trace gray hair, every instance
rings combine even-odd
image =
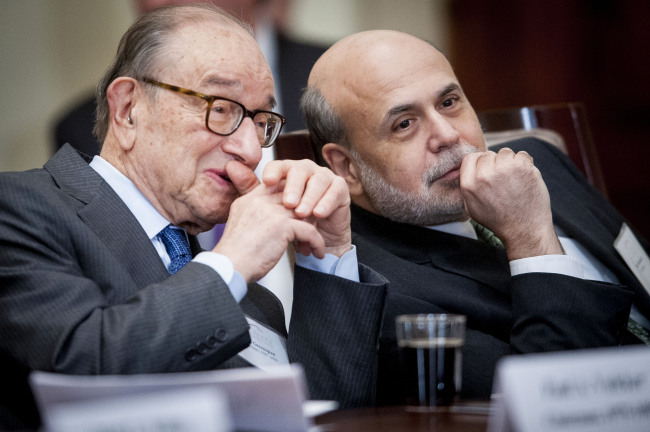
[[[252,36],[253,32],[250,26],[239,19],[228,14],[220,8],[209,3],[199,3],[190,5],[177,5],[162,7],[142,16],[132,24],[122,37],[118,47],[116,57],[96,87],[96,96],[97,106],[93,131],[99,142],[103,143],[109,128],[110,114],[107,96],[108,87],[116,78],[124,76],[139,79],[150,76],[166,61],[171,61],[165,58],[164,53],[169,41],[173,36],[173,32],[180,26],[187,23],[216,20],[226,24],[230,23],[239,26]]]
[[[300,109],[305,119],[312,142],[316,150],[317,156],[320,159],[322,149],[325,144],[330,143],[336,143],[346,148],[350,148],[350,142],[342,120],[322,94],[316,87],[310,86],[305,89],[300,101]]]

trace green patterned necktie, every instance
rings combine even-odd
[[[629,317],[627,327],[628,331],[634,335],[647,345],[650,345],[650,334],[646,328],[642,326],[638,323],[631,317]]]
[[[486,243],[499,248],[504,248],[504,246],[500,239],[491,231],[487,228],[481,225],[470,218],[470,222],[476,232],[478,239]]]

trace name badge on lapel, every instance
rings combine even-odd
[[[258,368],[263,369],[279,365],[288,365],[289,361],[286,346],[286,339],[274,330],[264,324],[259,322],[248,316],[246,318],[250,327],[249,332],[251,340],[250,346],[239,353],[239,356]]]
[[[632,272],[650,295],[650,259],[640,243],[631,230],[628,225],[624,223],[618,236],[614,242],[614,247],[623,259]]]

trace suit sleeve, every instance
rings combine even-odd
[[[343,408],[374,405],[376,384],[378,339],[388,282],[381,276],[366,266],[359,265],[361,283],[359,283],[297,267],[294,284],[294,295],[288,342],[289,358],[293,362],[302,364],[305,371],[311,398],[337,400]]]
[[[514,353],[526,353],[572,349],[583,349],[617,345],[627,322],[633,297],[633,292],[619,285],[584,280],[566,276],[553,274],[530,273],[513,277],[511,297],[512,301],[513,324],[510,343]]]
[[[77,374],[118,374],[170,372],[214,368],[250,344],[248,326],[241,309],[217,274],[207,266],[191,263],[171,277],[154,278],[144,284],[136,280],[116,254],[79,220],[73,200],[62,197],[62,193],[33,177],[10,182],[7,175],[0,178],[1,198],[0,231],[0,348],[26,368]],[[146,244],[138,238],[128,238],[124,247],[133,249]],[[146,260],[137,266],[141,275],[151,271]]]

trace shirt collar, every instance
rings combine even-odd
[[[426,228],[460,236],[467,237],[477,240],[477,235],[474,229],[468,219],[468,220],[460,222],[454,222],[443,224],[438,225],[426,226]]]
[[[99,156],[95,156],[89,165],[109,184],[109,185],[117,194],[127,206],[136,218],[150,239],[153,239],[160,231],[166,227],[169,223],[155,208],[130,180],[106,160]]]

